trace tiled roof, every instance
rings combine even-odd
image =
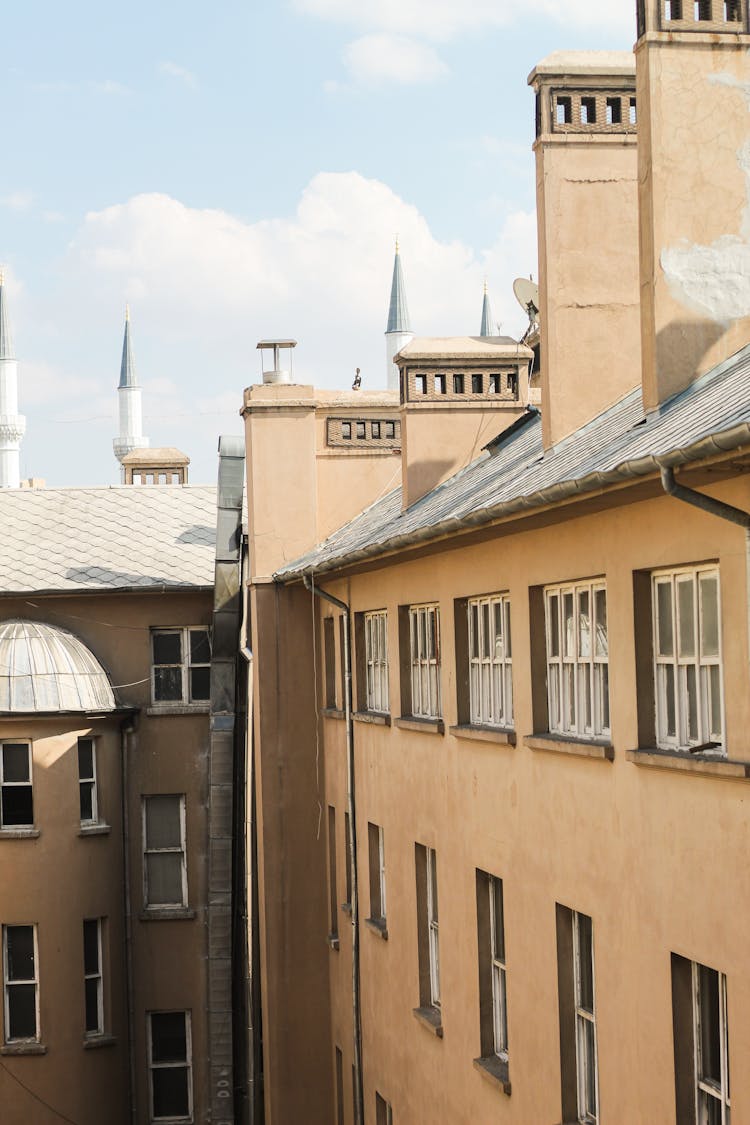
[[[727,449],[750,446],[750,345],[663,405],[660,413],[645,419],[639,388],[545,454],[542,447],[540,415],[531,416],[528,423],[492,444],[494,448],[403,511],[401,487],[376,502],[308,554],[288,564],[275,575],[282,580],[298,579],[302,574],[334,570],[345,565],[457,531],[485,524],[512,513],[539,507],[625,480],[654,473],[662,466],[675,466]]]
[[[0,527],[3,533],[0,554],[0,593],[111,590],[167,586],[192,588],[213,586],[216,527],[216,490],[212,486],[123,486],[107,488],[0,490]]]

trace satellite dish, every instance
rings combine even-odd
[[[513,287],[514,294],[521,307],[526,311],[532,325],[536,323],[539,311],[539,286],[530,279],[521,278],[514,280]]]

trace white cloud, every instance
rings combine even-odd
[[[123,84],[114,80],[107,79],[100,81],[93,81],[89,83],[90,87],[96,92],[111,96],[127,96],[131,94],[130,88]]]
[[[165,60],[159,64],[159,71],[163,74],[180,81],[186,85],[194,88],[197,84],[196,76],[193,72],[169,60]]]
[[[361,37],[348,44],[344,51],[344,62],[353,80],[366,83],[395,82],[406,84],[414,84],[433,81],[448,73],[448,69],[433,47],[406,36],[383,33],[373,33]]]
[[[4,196],[0,196],[0,205],[14,211],[25,211],[30,209],[34,200],[33,194],[25,191],[14,191]]]

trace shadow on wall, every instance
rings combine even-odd
[[[659,374],[666,372],[678,372],[681,386],[686,387],[700,372],[704,357],[728,331],[728,327],[708,319],[696,319],[687,321],[673,321],[660,330],[656,339],[656,367]]]

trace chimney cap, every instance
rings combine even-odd
[[[533,85],[536,80],[567,76],[573,78],[610,77],[635,78],[635,58],[633,51],[578,50],[576,51],[556,51],[547,56],[535,66],[528,78],[529,85]]]
[[[256,346],[256,349],[284,348],[293,348],[297,346],[297,341],[292,339],[270,339],[259,341]]]

